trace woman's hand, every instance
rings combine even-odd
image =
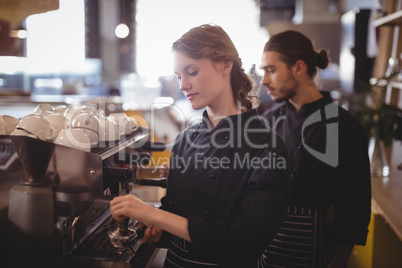
[[[164,167],[162,168],[157,169],[159,170],[159,177],[164,178],[162,177],[167,178],[169,170],[169,164],[167,163],[163,163],[162,162],[161,167]]]
[[[148,226],[144,233],[144,236],[139,240],[142,244],[147,243],[151,243],[158,242],[160,239],[162,234],[162,230],[160,228],[150,225],[152,226]],[[137,228],[140,228],[144,226],[144,224],[140,223],[139,223]]]
[[[145,203],[135,196],[131,194],[115,197],[110,204],[110,212],[115,220],[122,222],[128,217],[136,220],[147,226],[152,226],[152,228],[148,228],[145,233],[146,233],[142,241],[156,241],[160,239],[161,231],[162,230],[166,231],[182,238],[190,242],[192,241],[188,229],[188,222],[187,218],[159,209],[153,207]]]
[[[129,195],[118,196],[113,199],[110,203],[110,212],[114,219],[118,221],[123,222],[127,217],[138,220],[142,222],[147,225],[147,221],[145,217],[144,217],[151,208],[151,207],[135,196],[131,194],[127,194]]]

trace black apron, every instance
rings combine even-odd
[[[329,235],[329,223],[327,214],[327,210],[297,207],[293,206],[288,208],[282,226],[267,249],[263,253],[258,263],[258,268],[275,267],[314,267],[318,268],[327,267],[333,252],[333,246],[331,243]]]

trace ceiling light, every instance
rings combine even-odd
[[[12,30],[10,30],[9,36],[15,38],[25,39],[28,35],[28,31],[22,28],[18,29]]]
[[[127,25],[123,23],[120,23],[115,29],[115,35],[119,38],[123,39],[127,37],[129,35],[130,31]]]

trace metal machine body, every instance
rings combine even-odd
[[[19,185],[11,189],[8,215],[10,231],[8,238],[10,262],[17,267],[28,265],[32,267],[60,267],[74,265],[74,260],[87,261],[108,261],[126,263],[132,263],[141,250],[140,242],[136,241],[131,247],[131,251],[123,253],[118,251],[109,241],[108,234],[117,224],[111,216],[109,210],[109,202],[118,192],[118,182],[128,180],[134,181],[135,171],[117,165],[115,160],[119,158],[124,160],[131,153],[142,151],[141,147],[148,142],[150,132],[146,129],[140,128],[129,136],[121,137],[119,141],[101,144],[86,152],[24,136],[15,136],[11,137],[16,152],[26,173],[26,178],[21,181]],[[130,227],[136,222],[132,221]]]

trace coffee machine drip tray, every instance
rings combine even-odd
[[[147,251],[152,253],[154,246],[150,245],[141,244],[138,240],[134,240],[130,247],[130,249],[125,252],[119,252],[117,248],[112,245],[108,236],[108,233],[116,228],[117,222],[111,217],[109,209],[110,207],[110,201],[108,198],[104,197],[95,200],[89,207],[85,209],[81,215],[75,218],[74,229],[74,235],[73,239],[77,241],[74,246],[74,249],[70,255],[59,261],[59,264],[70,263],[74,261],[90,261],[124,263],[130,263],[132,267],[137,267],[139,260],[147,260],[152,255],[148,254],[141,254]],[[135,229],[136,221],[131,220],[128,227]]]
[[[120,261],[129,261],[128,254],[119,254],[116,248],[111,244],[107,235],[111,228],[113,228],[115,221],[111,216],[109,211],[110,205],[110,201],[106,199],[96,199],[80,216],[75,219],[75,237],[73,238],[76,242],[74,246],[75,250],[72,252],[71,257],[75,258]]]

